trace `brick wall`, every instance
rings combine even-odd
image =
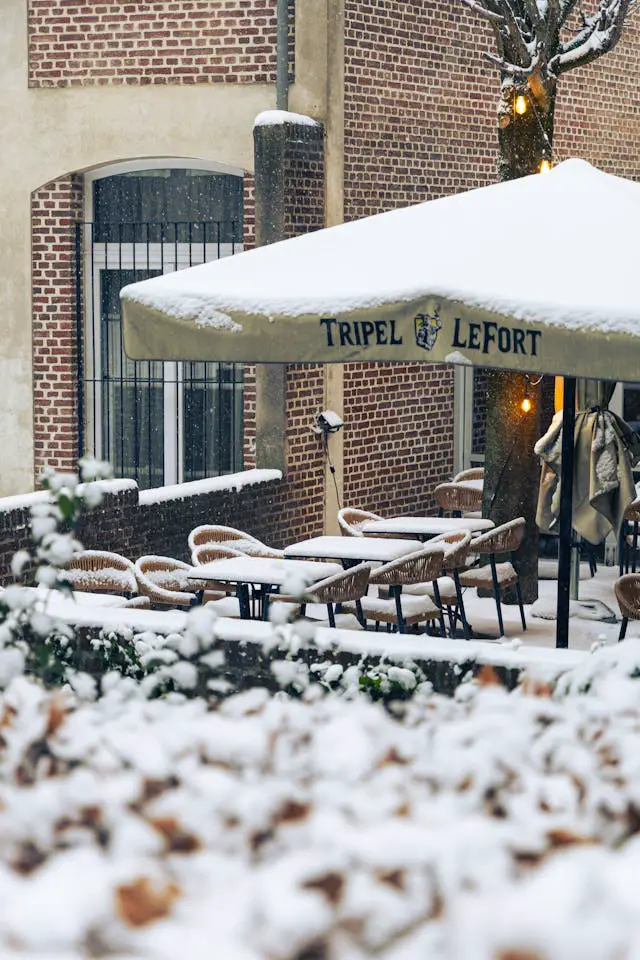
[[[230,83],[269,83],[275,81],[276,57],[276,0],[149,0],[137,3],[127,0],[29,0],[29,87],[83,86],[101,84]]]
[[[344,504],[390,515],[399,513],[423,514],[433,507],[432,490],[443,477],[450,477],[453,469],[453,369],[426,364],[385,364],[346,364],[344,372]]]
[[[69,176],[46,185],[32,194],[32,257],[33,311],[32,319],[35,475],[36,479],[47,464],[61,471],[74,471],[77,466],[78,434],[78,360],[76,318],[76,268],[74,223],[82,217],[83,185],[81,176]]]
[[[152,503],[139,503],[139,490],[133,482],[113,493],[106,493],[100,506],[80,522],[77,536],[86,549],[100,549],[119,553],[132,560],[146,554],[165,555],[189,561],[187,535],[194,527],[206,523],[217,523],[242,529],[267,542],[283,539],[277,526],[278,514],[269,511],[269,503],[278,496],[281,485],[277,479],[249,484],[236,491],[232,488],[192,494],[194,485],[182,484],[183,496]],[[21,505],[12,507],[11,501],[18,498],[0,499],[0,585],[12,582],[10,563],[14,553],[29,546],[29,506],[39,495],[23,498]]]
[[[285,237],[291,237],[323,228],[325,222],[324,209],[325,186],[324,181],[324,125],[319,124],[296,127],[295,136],[290,139],[285,157],[284,169],[285,185]]]

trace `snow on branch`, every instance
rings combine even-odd
[[[634,0],[600,0],[594,13],[587,17],[581,10],[581,23],[569,39],[562,39],[570,29],[569,23],[578,5],[578,0],[461,0],[465,5],[478,15],[490,21],[497,41],[497,54],[487,52],[487,57],[503,74],[524,79],[536,74],[543,80],[553,81],[565,71],[590,62],[613,48],[620,38],[626,19],[634,4]]]

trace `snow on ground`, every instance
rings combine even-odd
[[[209,708],[202,700],[143,700],[132,683],[107,676],[101,700],[82,704],[63,692],[50,694],[20,677],[0,699],[0,955],[8,960],[85,960],[92,957],[147,960],[311,960],[517,960],[631,960],[640,956],[639,826],[640,782],[640,684],[627,678],[640,665],[640,640],[595,655],[598,670],[569,672],[562,696],[539,685],[508,695],[488,673],[483,684],[464,684],[454,700],[424,692],[393,714],[361,697],[291,699],[254,689]]]

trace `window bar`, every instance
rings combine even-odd
[[[120,381],[119,385],[120,399],[120,441],[121,471],[125,473],[124,411],[124,398],[125,394],[124,387],[124,356],[122,323],[118,322],[119,335],[120,357]],[[122,256],[123,234],[123,224],[119,222],[118,227],[118,294],[122,283]],[[112,304],[108,304],[108,308],[111,308]],[[109,314],[106,321],[109,322]]]
[[[110,405],[110,374],[108,361],[109,355],[109,345],[110,333],[108,320],[105,315],[106,295],[104,288],[104,278],[100,277],[99,282],[100,286],[98,303],[100,312],[99,319],[99,328],[102,335],[104,331],[104,344],[101,335],[100,340],[100,379],[102,434],[102,458],[111,461],[111,428]],[[91,253],[92,265],[92,278],[96,277],[94,265],[94,244],[92,243]],[[105,241],[105,271],[108,265],[108,254],[109,246]],[[92,318],[94,315],[96,301],[95,296],[92,300]]]
[[[75,291],[76,309],[76,339],[77,361],[77,454],[78,461],[82,458],[84,451],[84,351],[82,299],[82,236],[83,226],[82,222],[75,222],[75,259],[76,287]]]
[[[135,464],[139,463],[139,450],[140,446],[139,425],[138,419],[139,415],[138,376],[138,361],[132,361],[133,373],[133,420],[134,440],[133,451]],[[137,223],[133,223],[133,278],[134,282],[138,279],[136,273],[137,268],[136,255]],[[123,359],[123,363],[129,363]]]
[[[175,382],[175,396],[174,417],[175,421],[174,432],[175,457],[174,461],[175,465],[175,482],[181,483],[184,479],[183,472],[183,464],[180,457],[181,437],[181,430],[180,415],[181,405],[179,397],[180,391],[184,390],[184,386],[179,382],[184,378],[179,376],[179,371],[180,365],[178,361],[173,364],[173,375]],[[180,222],[175,222],[174,227],[174,270],[179,271],[178,252],[178,246],[179,230]]]
[[[217,434],[216,438],[217,444],[217,471],[220,475],[223,471],[222,451],[223,445],[222,439],[223,437],[223,411],[222,407],[224,395],[223,392],[223,368],[221,363],[217,363]]]
[[[220,229],[221,225],[220,221],[216,221],[217,245],[217,259],[221,259],[221,231]]]
[[[151,383],[151,360],[148,363],[149,390],[148,399],[148,460],[150,467],[150,479],[151,481],[152,447]],[[165,233],[165,223],[160,223],[160,272],[162,276],[165,272],[164,255]],[[163,385],[162,424],[163,450],[162,461],[162,483],[164,484],[165,480],[164,457],[164,387]],[[164,367],[162,364],[162,378],[164,381]]]

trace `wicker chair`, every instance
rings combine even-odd
[[[370,583],[389,589],[389,597],[362,597],[361,608],[366,620],[373,620],[377,626],[381,623],[387,624],[387,630],[394,625],[401,634],[406,632],[406,627],[438,620],[443,637],[446,633],[442,609],[435,600],[426,595],[403,595],[402,590],[405,585],[436,581],[442,572],[444,555],[444,546],[429,547],[400,558],[379,567],[371,574]],[[351,604],[344,604],[345,611],[351,612]]]
[[[374,513],[354,508],[344,508],[339,510],[338,515],[338,522],[342,536],[357,537],[363,537],[362,528],[363,524],[369,521],[379,520],[383,518]]]
[[[269,594],[264,605],[264,618],[267,618],[269,605],[276,602],[299,605],[301,615],[304,615],[308,604],[321,604],[327,607],[328,619],[331,629],[336,627],[336,606],[342,606],[345,611],[355,612],[361,626],[365,626],[361,603],[367,590],[371,571],[371,563],[362,563],[310,585],[304,592],[303,600],[292,595],[280,594]]]
[[[631,574],[624,575],[617,580],[614,585],[614,589],[622,617],[622,621],[619,634],[619,641],[623,640],[626,635],[629,620],[640,620],[640,574]]]
[[[462,482],[472,480],[484,480],[485,471],[484,467],[479,467],[477,468],[470,468],[462,471],[455,476],[453,480],[454,483]]]
[[[113,594],[130,599],[139,592],[133,563],[121,555],[105,551],[85,550],[75,555],[67,565],[66,578],[74,591]]]
[[[621,530],[619,544],[619,567],[621,576],[625,573],[636,572],[640,523],[640,499],[636,499],[626,508]]]
[[[210,588],[210,584],[206,581],[188,579],[186,574],[193,569],[190,565],[169,557],[143,556],[137,560],[134,567],[140,593],[148,597],[152,606],[189,608],[199,602],[197,594]]]
[[[434,495],[438,509],[438,516],[443,517],[447,511],[454,517],[460,517],[464,514],[481,513],[483,492],[463,483],[450,482],[439,484],[434,491]]]
[[[189,549],[193,558],[194,552],[197,547],[206,545],[215,546],[227,546],[245,555],[280,559],[284,557],[283,551],[270,547],[251,535],[237,529],[220,525],[201,525],[190,532],[188,539]]]
[[[488,556],[489,563],[483,566],[472,568],[458,575],[460,586],[482,588],[492,587],[496,605],[500,635],[504,637],[504,626],[500,598],[501,590],[511,586],[515,586],[521,618],[523,630],[527,629],[520,583],[515,560],[515,553],[520,545],[525,531],[525,518],[517,518],[493,529],[473,539],[470,546],[471,552]],[[510,559],[506,562],[497,563],[496,558],[508,555]]]

